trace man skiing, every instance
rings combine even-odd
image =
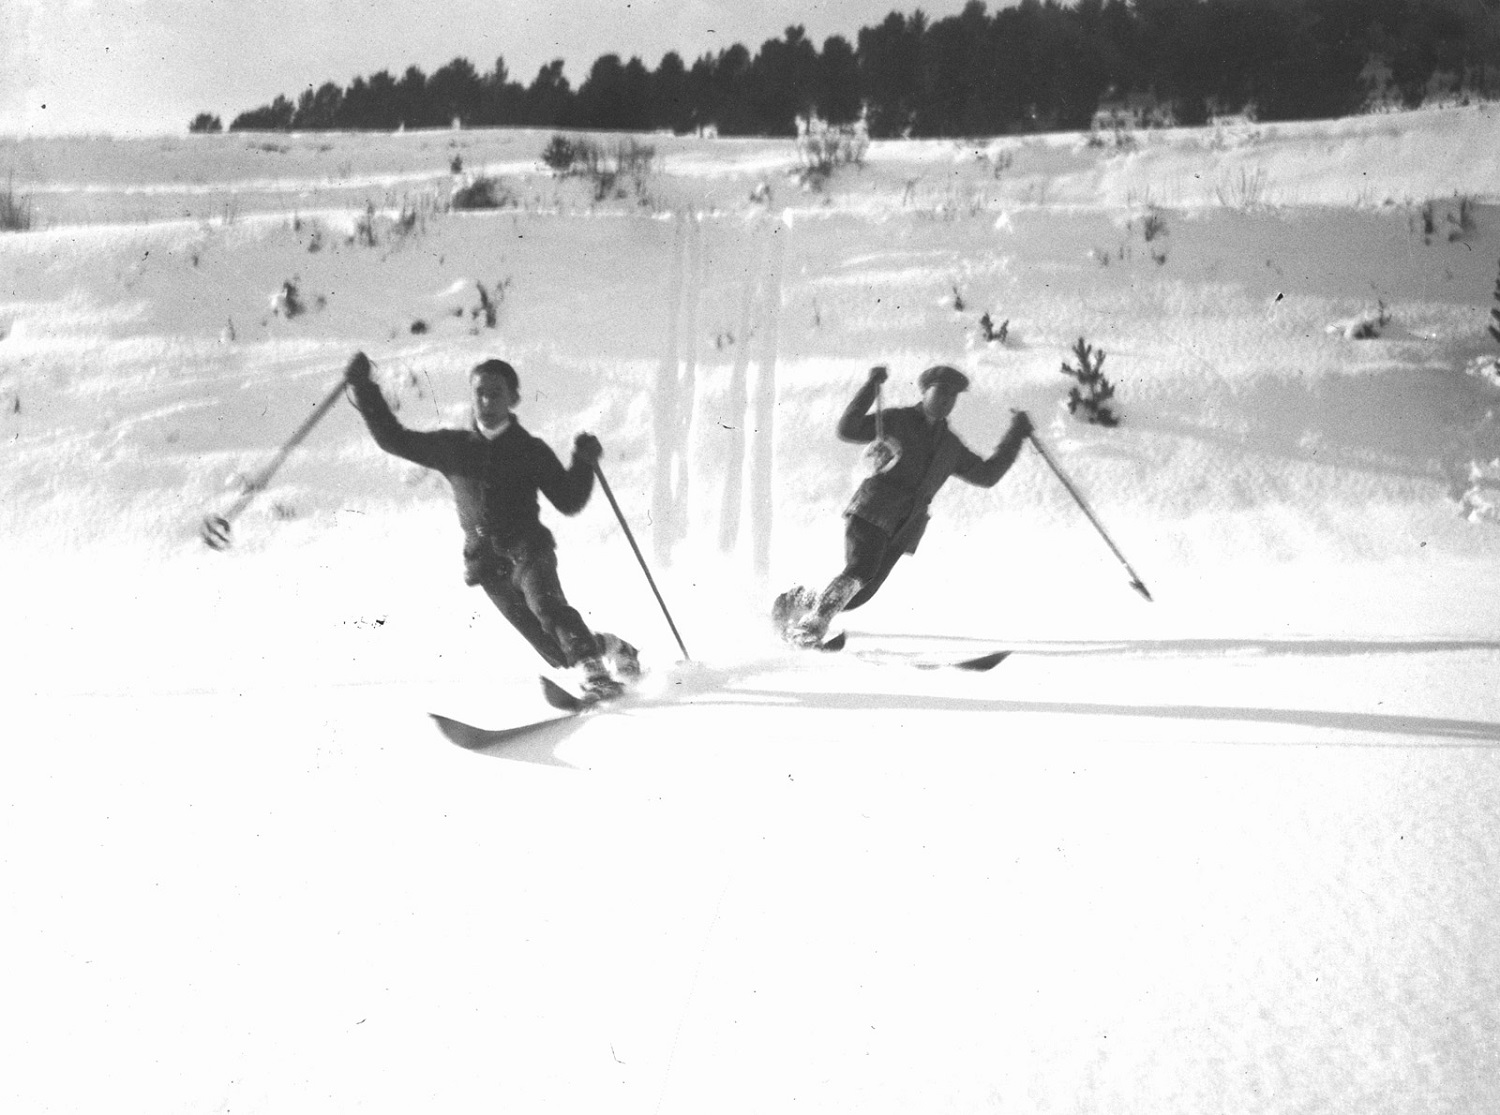
[[[1009,429],[989,458],[980,458],[953,433],[946,422],[961,392],[969,388],[968,378],[951,366],[937,365],[924,370],[917,380],[923,396],[917,405],[869,413],[889,373],[884,366],[875,366],[838,421],[838,437],[856,443],[876,442],[875,471],[862,482],[845,512],[845,567],[819,594],[804,588],[793,589],[778,598],[774,615],[788,640],[801,647],[821,644],[833,619],[843,611],[859,607],[876,593],[902,554],[914,553],[928,522],[929,502],[951,475],[984,488],[993,487],[1011,467],[1033,427],[1026,413],[1017,411]]]
[[[580,669],[584,691],[592,697],[613,697],[640,672],[635,649],[614,635],[592,632],[566,598],[558,578],[555,538],[539,519],[539,491],[565,516],[581,512],[591,495],[602,444],[589,432],[576,436],[571,464],[565,469],[548,444],[526,431],[512,413],[520,400],[518,375],[508,362],[488,358],[470,371],[472,417],[468,429],[411,430],[400,424],[373,378],[369,358],[358,351],[347,364],[345,375],[356,405],[378,445],[385,451],[442,473],[450,484],[464,535],[465,584],[481,586],[501,613],[551,666]]]

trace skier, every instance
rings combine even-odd
[[[833,619],[843,611],[861,606],[876,593],[902,554],[914,553],[928,522],[928,504],[950,476],[956,475],[974,485],[992,488],[1010,468],[1033,427],[1027,414],[1017,411],[1008,430],[989,458],[980,458],[951,431],[946,420],[969,381],[959,370],[943,364],[926,369],[917,380],[923,396],[917,405],[869,413],[889,373],[885,366],[875,366],[838,421],[838,437],[856,443],[876,442],[873,473],[862,482],[845,512],[845,566],[820,593],[800,587],[781,594],[776,603],[774,617],[789,641],[802,647],[821,644]]]
[[[566,598],[558,577],[555,538],[539,519],[538,491],[565,515],[578,514],[589,500],[602,447],[596,436],[583,432],[576,436],[571,464],[566,470],[548,444],[526,431],[512,412],[520,400],[518,375],[508,362],[487,358],[469,372],[473,418],[468,428],[417,431],[401,426],[371,375],[371,362],[359,351],[350,360],[344,374],[357,406],[377,444],[388,452],[442,473],[450,484],[464,535],[465,584],[481,586],[502,614],[550,666],[579,669],[585,694],[599,698],[615,696],[640,673],[636,649],[610,633],[594,634]]]

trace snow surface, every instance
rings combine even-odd
[[[798,187],[791,142],[657,138],[653,174],[607,202],[538,165],[546,132],[0,140],[38,226],[0,237],[0,574],[7,592],[0,786],[2,1108],[16,1112],[1143,1112],[1488,1112],[1500,1109],[1500,496],[1500,396],[1486,324],[1500,251],[1500,113],[1486,106],[1333,122],[1151,133],[1126,150],[1073,137],[881,144],[819,192]],[[429,710],[497,727],[543,714],[531,654],[460,575],[459,536],[442,482],[379,451],[340,403],[237,521],[227,553],[198,543],[199,520],[226,508],[331,387],[357,347],[415,426],[462,420],[466,368],[503,354],[523,378],[522,420],[562,451],[583,428],[604,439],[604,468],[693,657],[683,658],[605,499],[555,527],[568,592],[594,622],[640,644],[653,674],[638,701],[485,755],[462,752],[433,730]],[[948,485],[920,550],[849,626],[844,656],[794,656],[768,638],[763,617],[775,590],[835,573],[859,451],[832,436],[834,419],[871,364],[890,365],[889,403],[911,401],[920,369],[943,360],[971,373],[954,427],[985,452],[1023,406],[1156,598],[1148,605],[1040,459],[1029,451],[994,491]],[[1067,417],[1060,365],[1079,336],[1105,350],[1123,424],[1107,431]],[[516,204],[498,212],[447,212],[452,158],[503,176]],[[910,668],[1001,647],[1017,652],[987,675]],[[1010,324],[1004,345],[980,339],[982,313]]]

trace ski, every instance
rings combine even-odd
[[[547,717],[523,724],[501,729],[482,728],[435,713],[429,713],[441,733],[451,742],[466,750],[481,751],[509,742],[519,741],[549,727],[572,720],[572,713]]]
[[[441,733],[455,745],[471,751],[486,751],[505,744],[518,742],[565,724],[592,710],[613,704],[619,697],[592,698],[572,691],[545,675],[540,677],[544,700],[555,710],[555,714],[513,726],[498,729],[484,728],[435,713],[429,714]],[[904,662],[897,656],[870,651],[854,651],[856,657],[878,664],[901,664],[924,670],[955,669],[971,672],[985,672],[993,669],[1013,653],[1008,649],[957,660]],[[821,643],[805,649],[836,652],[844,648],[848,632],[840,632]]]
[[[552,727],[562,725],[595,708],[612,703],[628,693],[629,689],[615,697],[591,697],[576,693],[545,675],[540,678],[544,700],[558,713],[513,726],[497,729],[484,728],[435,713],[429,714],[442,734],[452,742],[466,750],[477,751],[487,750],[506,743],[520,741]]]
[[[1012,651],[1006,650],[992,652],[962,660],[947,662],[919,663],[917,668],[928,669],[950,668],[974,672],[985,672],[994,668],[1011,655]]]
[[[623,693],[613,697],[604,697],[575,693],[545,675],[540,678],[544,699],[552,707],[571,714],[578,714],[599,705],[618,699]]]
[[[993,669],[1008,658],[1014,652],[1010,650],[999,650],[961,659],[937,659],[913,660],[890,652],[882,653],[877,650],[858,650],[851,653],[865,660],[880,664],[896,664],[907,665],[920,670],[935,670],[954,669],[970,672],[986,672]]]

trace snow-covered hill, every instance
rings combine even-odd
[[[799,185],[792,142],[655,138],[652,172],[606,200],[540,166],[548,132],[0,140],[0,164],[36,216],[32,231],[0,234],[0,568],[6,600],[0,884],[15,964],[4,978],[7,1110],[997,1111],[1490,1111],[1500,1102],[1497,925],[1500,402],[1487,323],[1500,255],[1500,113],[1484,107],[1320,123],[970,142],[877,143],[818,190]],[[541,714],[531,656],[460,574],[459,537],[441,480],[382,454],[340,403],[234,525],[234,548],[211,553],[197,537],[328,392],[358,348],[413,426],[462,421],[466,368],[500,354],[522,375],[522,421],[561,449],[586,428],[693,659],[683,657],[606,501],[555,527],[568,591],[593,621],[641,644],[654,673],[637,703],[483,756],[451,748],[425,719],[433,709],[496,726]],[[870,364],[890,365],[889,403],[914,400],[916,374],[942,360],[971,374],[953,425],[984,452],[1023,407],[1156,598],[1147,604],[1050,471],[1029,451],[996,490],[945,488],[920,551],[857,613],[845,656],[793,657],[763,630],[771,594],[836,572],[858,455],[831,427]],[[1105,352],[1121,426],[1087,427],[1066,414],[1062,363],[1079,337]],[[511,202],[499,211],[450,211],[453,187],[495,175]],[[910,667],[1001,646],[1017,652],[987,675]]]

